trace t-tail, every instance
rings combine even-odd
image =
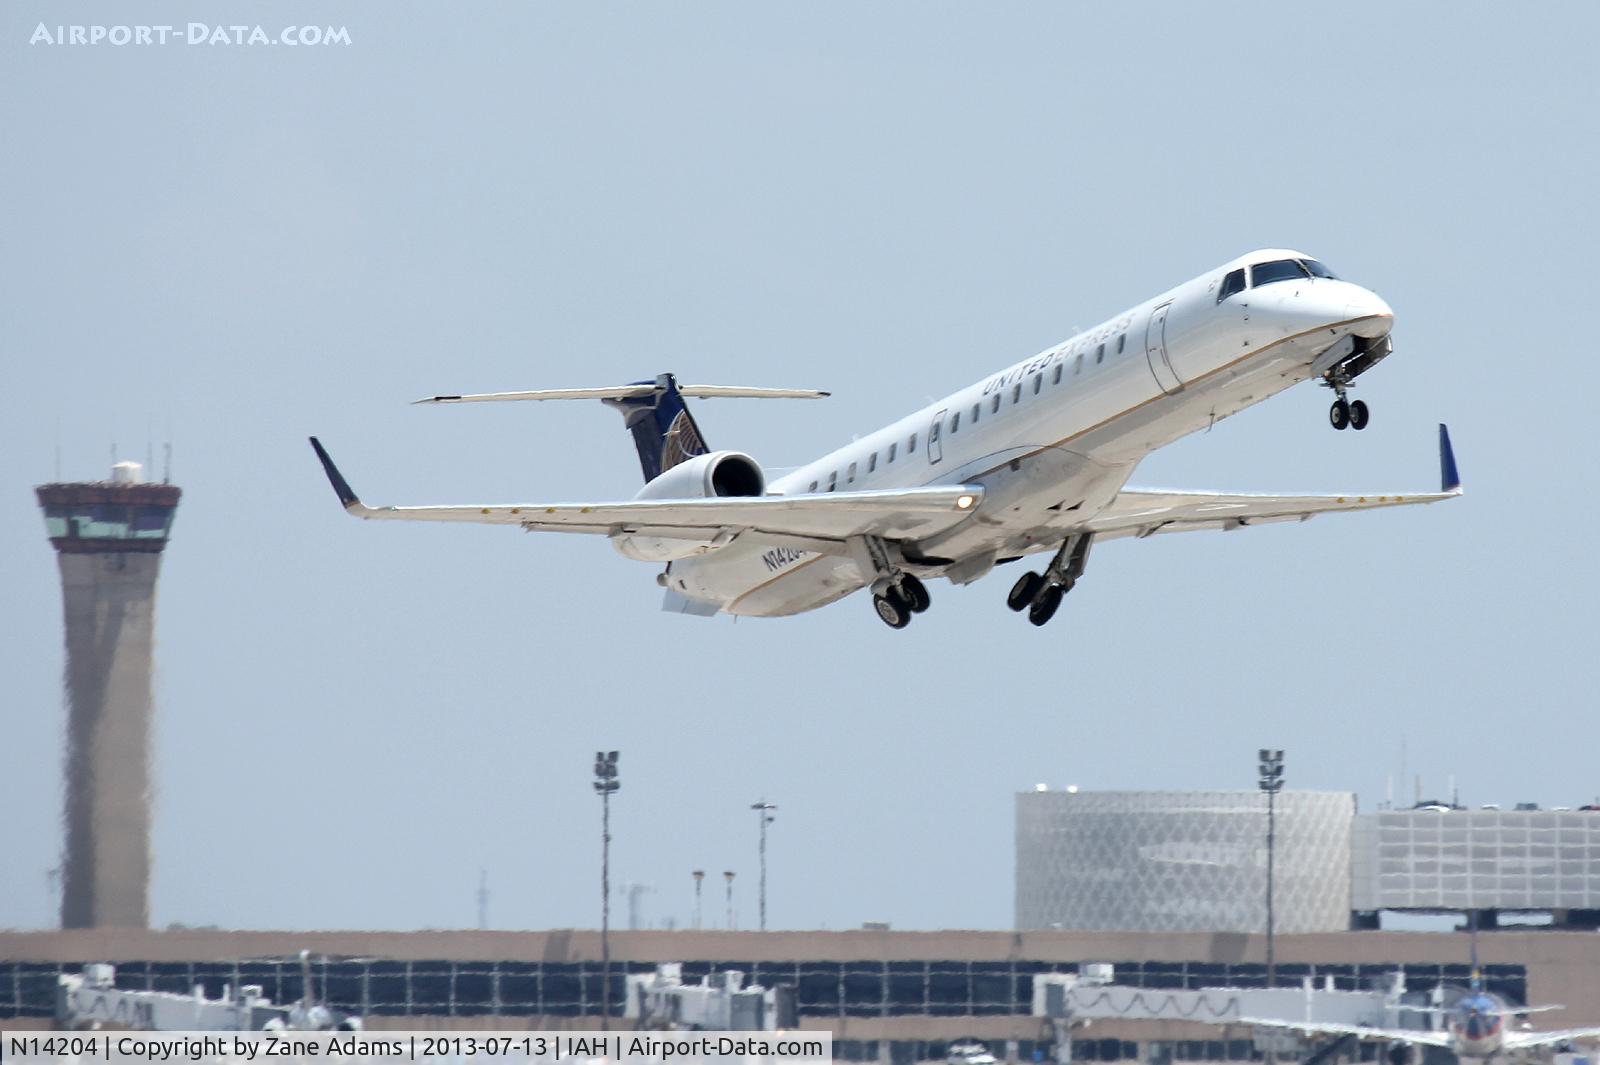
[[[652,382],[635,382],[651,389],[646,395],[603,399],[605,404],[622,412],[627,427],[633,438],[646,484],[687,459],[707,453],[709,449],[699,427],[688,409],[673,374],[661,374]]]
[[[415,401],[420,404],[479,402],[598,399],[621,412],[635,445],[646,484],[686,460],[710,451],[700,430],[685,402],[686,398],[824,398],[830,394],[825,391],[714,385],[679,385],[673,374],[665,373],[653,379],[621,386],[463,395],[439,395]]]

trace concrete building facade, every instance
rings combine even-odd
[[[1423,809],[1359,814],[1355,819],[1352,841],[1352,905],[1356,911],[1405,910],[1436,911],[1538,911],[1555,913],[1580,924],[1600,924],[1600,810],[1451,810]]]
[[[1165,932],[1254,932],[1266,927],[1267,801],[1262,792],[1053,791],[1020,792],[1016,799],[1016,927],[1023,929]],[[1356,797],[1346,792],[1283,791],[1276,798],[1274,882],[1275,929],[1281,933],[1342,931],[1350,926],[1351,829]]]

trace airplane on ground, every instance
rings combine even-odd
[[[1600,1040],[1600,1028],[1536,1031],[1529,1028],[1509,1029],[1506,1021],[1531,1013],[1561,1010],[1563,1005],[1514,1006],[1484,988],[1477,960],[1476,929],[1474,925],[1471,984],[1449,1008],[1401,1005],[1398,1009],[1441,1015],[1445,1020],[1444,1028],[1431,1030],[1373,1027],[1344,1023],[1255,1018],[1241,1018],[1241,1022],[1259,1027],[1295,1031],[1303,1034],[1385,1042],[1396,1048],[1434,1047],[1449,1050],[1459,1058],[1483,1061],[1500,1056],[1526,1058],[1529,1052],[1560,1049],[1563,1045]],[[1442,1001],[1443,986],[1434,991]]]
[[[473,522],[606,536],[625,557],[666,565],[657,582],[666,589],[664,609],[695,615],[783,616],[809,611],[870,587],[877,616],[897,630],[930,606],[925,580],[942,577],[962,586],[1027,555],[1053,551],[1048,564],[1017,579],[1006,602],[1036,625],[1046,624],[1084,571],[1091,544],[1123,537],[1305,520],[1320,513],[1437,502],[1462,492],[1446,427],[1439,425],[1440,491],[1295,495],[1143,490],[1125,487],[1130,473],[1152,451],[1311,378],[1334,390],[1330,424],[1360,430],[1370,422],[1368,406],[1347,396],[1355,380],[1391,353],[1392,310],[1381,298],[1298,251],[1263,249],[1230,261],[1028,359],[1010,366],[774,480],[747,453],[711,450],[684,401],[695,398],[821,398],[828,393],[805,390],[679,385],[672,374],[617,387],[433,396],[425,404],[596,399],[620,411],[633,437],[646,483],[632,501],[371,507],[358,499],[317,438],[310,440],[345,510],[364,519]]]

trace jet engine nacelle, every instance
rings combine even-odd
[[[718,497],[754,497],[764,495],[765,481],[762,469],[750,456],[735,451],[717,451],[691,458],[673,467],[646,484],[634,498],[638,500],[669,499],[688,499]]]
[[[760,465],[748,455],[732,451],[718,451],[691,458],[668,470],[645,485],[636,496],[636,500],[698,499],[718,497],[759,497],[765,493],[765,477]],[[649,562],[667,562],[708,553],[726,545],[658,536],[623,532],[612,537],[613,547],[626,557]]]

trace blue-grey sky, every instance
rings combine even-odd
[[[1592,338],[1597,8],[1591,5],[973,4],[484,4],[110,3],[10,0],[0,9],[0,442],[3,446],[0,927],[52,924],[63,726],[59,579],[30,488],[55,476],[88,480],[170,438],[183,499],[159,590],[154,921],[269,928],[470,927],[482,867],[496,927],[596,926],[599,808],[588,782],[594,748],[622,750],[613,857],[617,880],[648,884],[646,919],[689,918],[692,868],[736,870],[741,921],[755,918],[756,799],[775,801],[769,899],[773,927],[1008,927],[1012,918],[1012,793],[1040,782],[1096,788],[1251,787],[1257,746],[1284,747],[1291,786],[1355,790],[1370,810],[1405,763],[1432,797],[1455,775],[1465,800],[1579,805],[1600,793],[1591,675],[1596,619]],[[1009,571],[962,590],[936,584],[933,609],[903,633],[884,628],[861,596],[796,620],[702,620],[660,614],[653,570],[594,540],[489,528],[358,524],[340,513],[304,438],[319,432],[359,491],[375,503],[628,498],[639,471],[617,415],[594,404],[428,409],[406,405],[426,393],[612,384],[670,370],[697,381],[832,388],[822,404],[700,403],[697,416],[710,442],[790,467],[1246,250],[1301,247],[1395,306],[1397,354],[1360,383],[1374,423],[1361,435],[1327,428],[1327,392],[1306,384],[1149,459],[1134,483],[1261,490],[1411,490],[1436,484],[1435,423],[1450,422],[1469,495],[1445,506],[1106,545],[1052,626],[1037,631],[1003,607]],[[36,24],[125,24],[344,25],[349,46],[30,46]]]

